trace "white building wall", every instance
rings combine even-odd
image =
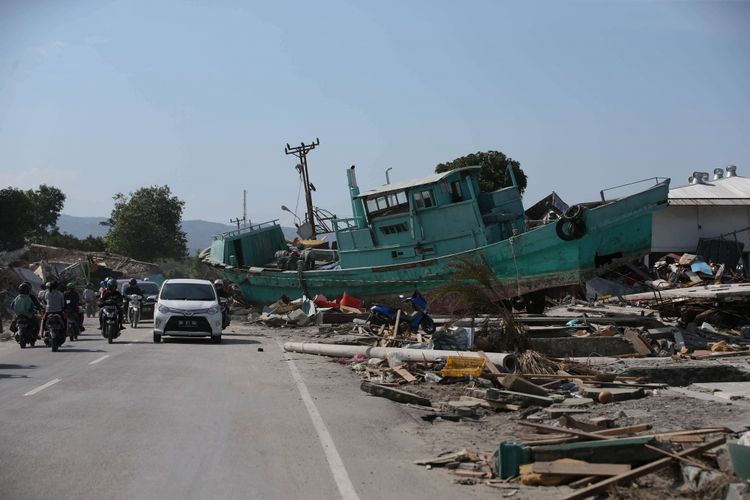
[[[750,206],[694,206],[672,205],[665,209],[654,213],[653,217],[652,240],[652,252],[692,252],[696,249],[699,238],[714,238],[724,234],[750,227]],[[750,251],[750,231],[746,231],[737,234],[737,241],[744,243],[744,252]]]

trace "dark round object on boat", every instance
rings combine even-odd
[[[574,205],[568,209],[562,217],[556,223],[556,232],[559,238],[565,241],[570,241],[578,239],[582,237],[586,234],[586,226],[584,220],[584,208],[579,205]]]

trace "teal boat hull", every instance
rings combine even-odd
[[[254,303],[270,303],[285,295],[291,298],[321,294],[331,299],[339,297],[344,293],[363,299],[390,297],[418,289],[425,293],[445,287],[456,274],[455,264],[463,260],[485,261],[494,274],[505,298],[520,296],[539,290],[560,286],[580,284],[585,280],[610,268],[648,253],[651,247],[652,213],[666,206],[669,184],[666,180],[645,191],[586,210],[583,214],[587,232],[579,239],[564,242],[556,233],[555,223],[544,225],[499,242],[455,254],[403,264],[330,270],[286,271],[263,268],[224,268],[226,277],[240,287],[247,299]]]

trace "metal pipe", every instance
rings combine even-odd
[[[392,167],[388,167],[385,172],[386,180],[386,184],[390,184],[389,173],[390,170],[392,170]]]
[[[446,359],[451,356],[470,358],[482,358],[477,352],[465,351],[434,350],[424,349],[393,348],[329,344],[298,342],[287,342],[283,345],[285,351],[322,355],[334,357],[351,357],[360,354],[370,357],[386,359],[389,354],[398,356],[405,361],[422,362],[433,362]],[[484,354],[490,362],[508,371],[513,371],[516,366],[516,359],[514,355],[509,353],[494,353],[488,352]]]

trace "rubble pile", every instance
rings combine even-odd
[[[34,293],[38,292],[45,282],[53,280],[64,282],[74,282],[82,286],[89,282],[97,283],[105,278],[137,277],[154,279],[162,276],[162,270],[156,264],[139,261],[123,256],[101,252],[90,252],[33,244],[14,251],[0,252],[0,316],[10,317],[8,307],[17,293],[17,286],[24,281],[29,281]]]
[[[746,494],[748,460],[739,456],[748,451],[743,434],[750,426],[750,321],[745,313],[743,289],[719,304],[714,300],[687,298],[672,301],[679,314],[673,317],[663,314],[663,301],[642,298],[606,297],[584,302],[570,298],[560,301],[544,315],[506,314],[468,318],[433,317],[438,327],[433,335],[407,328],[405,324],[375,325],[355,315],[348,323],[322,323],[323,313],[316,312],[315,325],[304,331],[319,342],[286,342],[286,351],[325,355],[346,366],[361,378],[360,387],[365,393],[397,402],[431,428],[440,425],[470,426],[452,439],[441,430],[445,444],[454,444],[431,458],[417,461],[417,465],[448,470],[460,484],[482,484],[512,495],[552,487],[556,498],[585,498],[608,492],[628,497],[646,489],[691,497],[730,498],[733,493]],[[711,425],[716,405],[721,405],[721,416],[741,426]],[[670,409],[674,404],[679,409],[692,404],[694,411],[672,419]],[[739,407],[725,407],[721,401],[734,401]]]

